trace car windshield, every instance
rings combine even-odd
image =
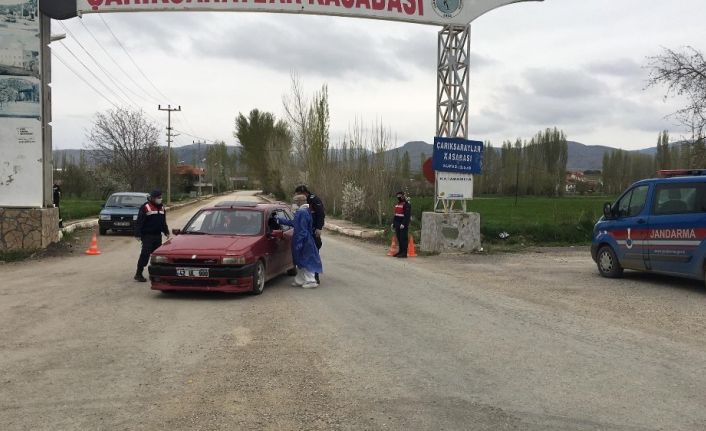
[[[184,233],[189,234],[235,235],[257,235],[261,234],[263,223],[263,213],[259,211],[235,209],[227,208],[229,209],[210,209],[202,210],[194,216],[184,229]]]
[[[111,195],[106,204],[106,207],[119,207],[138,208],[147,201],[146,196],[134,195]]]

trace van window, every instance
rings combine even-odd
[[[706,212],[706,184],[702,183],[684,183],[682,184],[663,184],[657,185],[655,192],[655,200],[653,208],[653,214],[658,215],[680,214],[691,213]]]
[[[625,194],[618,203],[618,217],[629,217],[638,215],[644,207],[647,198],[647,194],[649,189],[649,185],[643,185],[634,188]]]

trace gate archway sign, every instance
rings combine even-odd
[[[64,19],[88,13],[152,11],[221,11],[244,12],[266,12],[323,15],[377,19],[445,26],[450,25],[466,26],[480,16],[494,9],[514,3],[539,0],[42,0],[39,7],[49,16],[56,19]]]

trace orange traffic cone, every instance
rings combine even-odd
[[[399,247],[397,241],[396,236],[393,235],[391,245],[389,251],[387,252],[387,256],[395,256],[399,251]]]
[[[100,255],[101,253],[99,249],[98,249],[96,233],[94,231],[90,246],[85,252],[85,254],[90,255]]]
[[[409,237],[408,253],[407,256],[410,257],[417,257],[416,248],[414,242],[413,236],[411,234]]]

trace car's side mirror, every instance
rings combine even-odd
[[[603,207],[603,212],[604,216],[606,219],[610,219],[615,218],[615,215],[613,211],[613,207],[611,203],[610,202],[606,202]]]
[[[271,233],[271,237],[274,238],[278,239],[282,239],[284,238],[284,234],[283,230],[273,230]]]
[[[176,235],[180,235],[182,233],[181,229],[175,229],[177,228],[173,229],[172,230],[172,234],[176,236]]]

